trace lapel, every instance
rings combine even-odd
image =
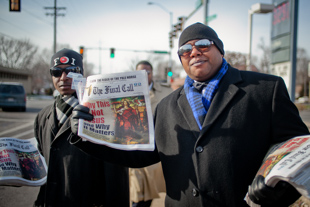
[[[56,119],[55,104],[54,102],[54,106],[50,108],[50,110],[47,117],[47,123],[51,130],[51,134],[52,140],[55,138],[58,130],[58,127],[55,122]]]
[[[69,116],[65,122],[59,130],[57,134],[57,137],[56,138],[62,134],[66,131],[71,127],[71,123],[70,118],[72,116]]]
[[[67,119],[60,129],[58,127],[55,120],[57,119],[56,116],[56,112],[55,107],[51,107],[49,114],[47,117],[48,121],[47,122],[50,127],[51,131],[52,142],[56,139],[70,127],[71,127],[70,120],[70,118]]]
[[[229,64],[229,69],[228,69],[226,74],[223,78],[219,86],[218,90],[213,99],[210,107],[208,111],[201,130],[200,137],[207,132],[210,127],[216,120],[223,111],[238,92],[240,88],[235,85],[235,84],[243,80],[242,79],[239,70],[232,68]]]
[[[194,117],[193,113],[186,97],[186,95],[184,91],[184,88],[182,88],[181,92],[180,90],[180,95],[177,101],[179,108],[185,120],[190,127],[190,129],[193,133],[196,138],[196,140],[199,136],[199,132],[200,130],[198,125]]]

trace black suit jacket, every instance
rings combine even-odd
[[[69,144],[68,139],[71,133],[71,129],[70,118],[68,118],[59,130],[55,122],[56,116],[55,103],[41,110],[38,114],[35,120],[35,136],[38,141],[38,146],[40,151],[45,158],[48,166],[48,172],[47,183],[41,187],[36,201],[34,206],[48,206],[52,207],[67,206],[115,206],[113,207],[125,206],[129,207],[129,186],[128,169],[124,167],[104,162],[86,154],[74,146]]]

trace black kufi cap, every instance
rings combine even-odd
[[[57,52],[52,56],[51,61],[50,67],[52,67],[60,65],[66,65],[66,64],[74,66],[78,66],[81,68],[81,72],[83,75],[83,59],[82,55],[70,49],[65,48]]]
[[[219,38],[216,32],[210,27],[201,23],[197,22],[197,23],[191,25],[186,28],[185,29],[181,34],[180,38],[179,39],[179,48],[186,43],[191,40],[200,39],[208,39],[214,42],[215,46],[219,49],[220,53],[224,55],[224,46],[222,42]]]

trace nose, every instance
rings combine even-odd
[[[191,52],[190,57],[200,56],[202,53],[195,47],[194,46]]]
[[[68,79],[67,78],[67,74],[64,72],[62,72],[62,74],[60,78],[62,80]]]

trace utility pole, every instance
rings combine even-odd
[[[57,33],[57,16],[65,16],[65,14],[58,14],[58,10],[64,10],[67,8],[63,7],[57,7],[57,0],[54,0],[54,7],[46,7],[43,9],[52,9],[55,11],[52,13],[46,13],[47,17],[49,15],[54,16],[54,44],[53,49],[55,54],[56,52],[56,47],[57,43],[56,39]]]
[[[291,1],[292,7],[292,14],[291,33],[291,49],[290,53],[291,65],[291,70],[290,79],[291,84],[290,91],[290,95],[291,101],[295,102],[295,98],[296,78],[296,73],[297,53],[297,40],[298,20],[298,12],[299,0],[293,0],[295,1]]]
[[[205,6],[204,21],[205,25],[208,25],[208,2],[209,4],[208,0],[205,0]]]

